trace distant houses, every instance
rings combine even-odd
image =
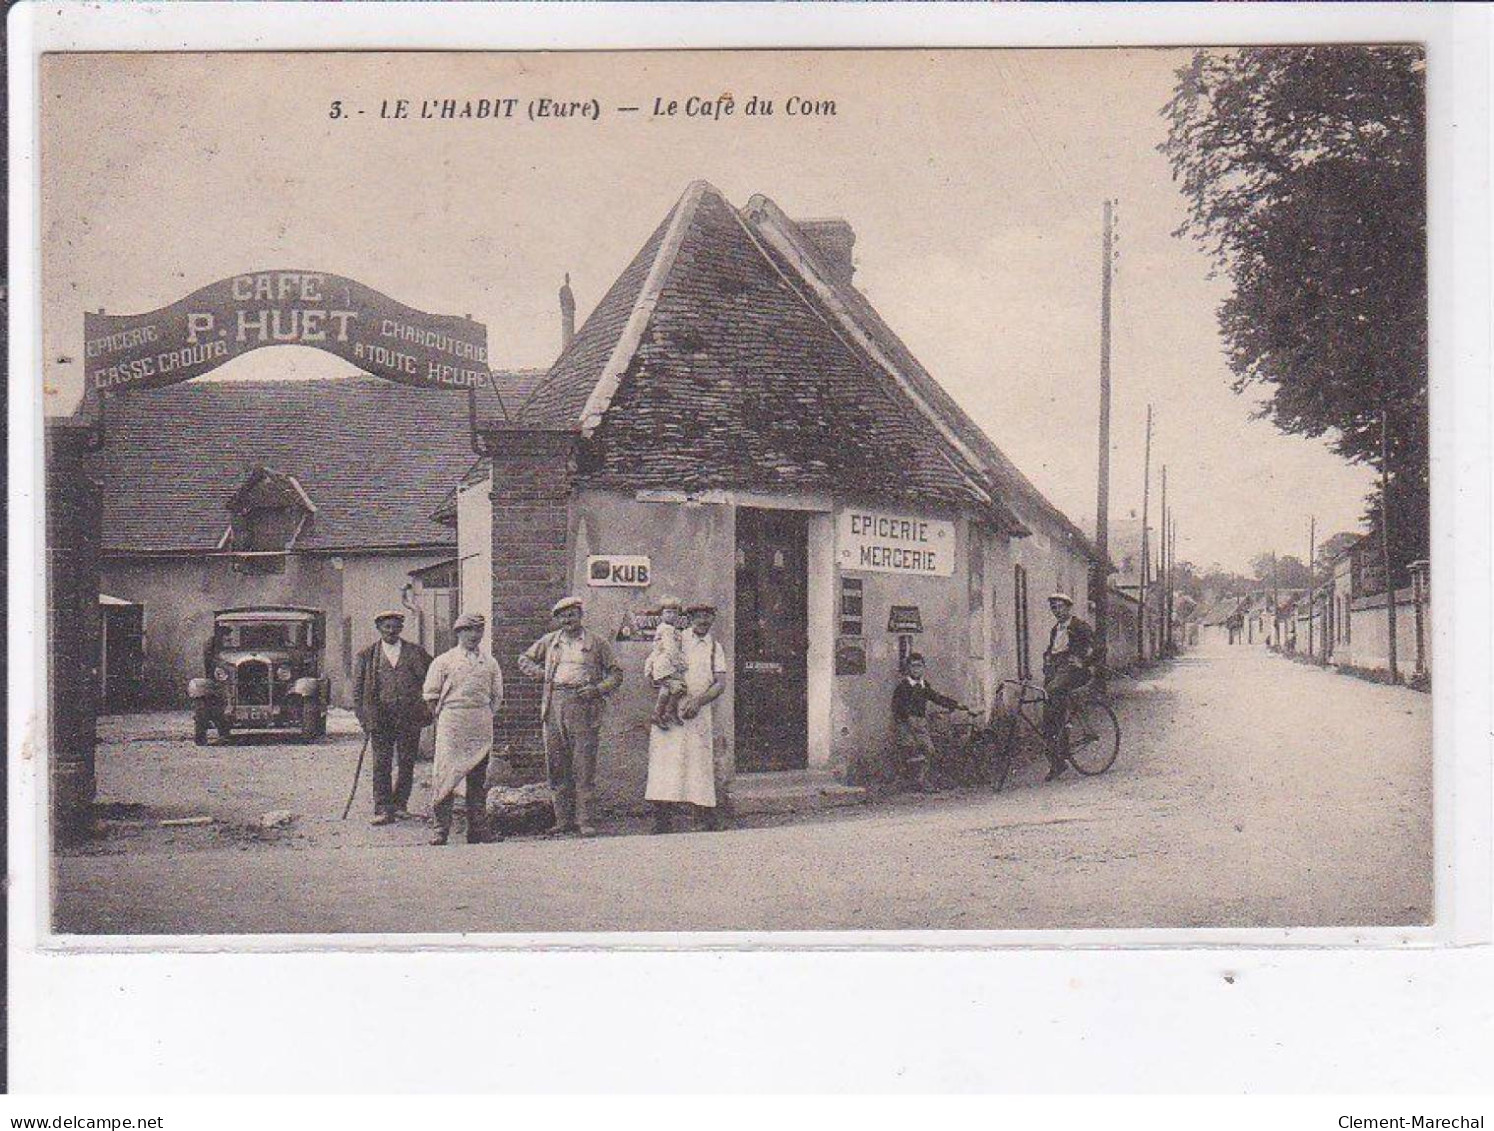
[[[1267,646],[1280,652],[1359,673],[1388,677],[1392,667],[1390,642],[1391,611],[1379,545],[1366,537],[1343,540],[1312,588],[1282,589],[1259,588],[1243,595],[1223,597],[1209,604],[1198,618],[1204,639],[1228,644]],[[1410,563],[1411,584],[1398,587],[1394,594],[1395,672],[1399,681],[1428,682],[1432,667],[1429,562]]]

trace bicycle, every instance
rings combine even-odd
[[[1040,685],[1021,679],[1006,679],[1000,683],[1002,690],[1009,686],[1016,689],[1017,701],[1002,723],[981,718],[976,712],[969,712],[974,725],[964,753],[968,762],[988,768],[993,792],[998,793],[1004,788],[1015,760],[1018,724],[1024,724],[1052,760],[1063,759],[1083,776],[1097,776],[1109,770],[1117,760],[1120,741],[1120,726],[1115,713],[1093,682],[1075,690],[1070,696],[1063,748],[1056,750],[1042,730],[1041,714],[1035,719],[1030,708],[1047,703],[1048,695]]]

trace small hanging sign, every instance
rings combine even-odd
[[[915,605],[894,605],[890,607],[887,632],[897,634],[922,633],[921,615],[919,607]]]

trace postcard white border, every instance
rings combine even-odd
[[[586,956],[600,968],[633,961],[661,970],[722,959],[721,949],[755,949],[750,962],[829,970],[874,959],[931,962],[977,974],[982,961],[1010,962],[1000,981],[1022,999],[1009,974],[1032,963],[1121,965],[1166,992],[1170,968],[1218,968],[1227,956],[1215,947],[1416,947],[1368,954],[1354,951],[1252,952],[1239,960],[1270,967],[1343,971],[1343,963],[1394,967],[1414,953],[1448,968],[1468,964],[1439,947],[1487,943],[1490,935],[1490,592],[1489,371],[1488,20],[1486,10],[1392,5],[867,6],[742,4],[374,5],[166,5],[27,4],[10,12],[11,207],[10,590],[12,1016],[19,1026],[36,1020],[38,1008],[99,1009],[79,995],[110,972],[160,987],[177,974],[219,989],[217,963],[286,972],[315,999],[361,966],[401,959],[451,969],[483,958],[454,952],[480,948],[501,965]],[[57,50],[280,50],[334,46],[345,49],[575,49],[579,48],[1172,45],[1312,41],[1427,41],[1429,48],[1433,430],[1436,461],[1434,588],[1456,600],[1437,602],[1433,636],[1440,679],[1434,692],[1437,923],[1430,928],[1264,930],[797,933],[711,935],[231,936],[83,938],[40,934],[48,877],[37,807],[45,729],[41,523],[40,389],[19,376],[38,372],[39,322],[34,113],[38,55]],[[78,1081],[59,1062],[58,1029],[42,1027],[49,1038],[30,1048],[14,1040],[16,1080]],[[319,962],[304,949],[343,954],[344,962]],[[1473,964],[1475,984],[1490,985],[1486,962]],[[209,1070],[204,1079],[251,1079]]]

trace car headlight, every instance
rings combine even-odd
[[[214,669],[214,678],[220,682],[226,682],[230,676],[229,668],[219,666]]]
[[[275,670],[275,675],[278,680],[287,681],[291,679],[292,675],[292,669],[287,665],[280,665]]]

